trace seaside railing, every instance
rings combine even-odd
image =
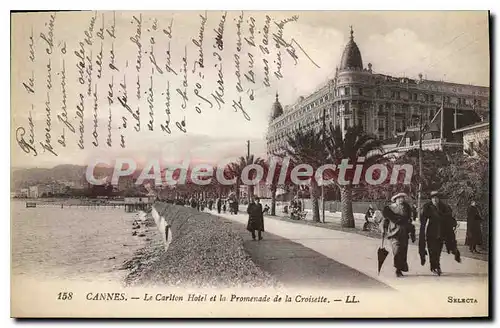
[[[69,204],[53,202],[26,202],[26,208],[32,208],[43,207],[41,208],[52,207],[50,208],[58,207],[62,209],[67,208],[86,208],[90,209],[109,208],[124,208],[125,212],[129,213],[139,211],[150,211],[152,203],[146,202],[137,202],[129,203],[131,202],[113,203],[98,203],[88,202]]]

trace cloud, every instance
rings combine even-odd
[[[484,85],[484,71],[476,69],[479,65],[472,61],[480,61],[480,49],[477,49],[480,41],[465,33],[459,33],[448,40],[443,39],[441,44],[437,46],[421,40],[416,32],[408,29],[397,28],[385,34],[372,34],[364,44],[358,44],[366,66],[371,61],[374,71],[397,76],[404,76],[415,78],[421,73],[430,80],[443,80],[451,82],[466,83]],[[489,65],[481,65],[487,69]]]

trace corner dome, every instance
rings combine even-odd
[[[354,42],[352,26],[351,25],[350,35],[350,39],[345,48],[342,55],[341,59],[340,70],[357,69],[362,70],[363,66],[361,54],[359,49],[356,43]]]
[[[273,120],[282,115],[283,113],[283,108],[278,99],[278,93],[276,93],[276,100],[273,105],[272,107],[271,116],[271,120]]]

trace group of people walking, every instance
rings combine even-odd
[[[418,245],[421,265],[425,265],[428,254],[431,273],[441,276],[442,272],[440,261],[442,250],[445,245],[448,254],[452,253],[456,262],[461,263],[461,254],[457,247],[455,231],[457,226],[457,222],[452,213],[451,207],[442,201],[440,193],[433,191],[430,195],[430,201],[424,204],[420,213],[420,229]],[[403,193],[398,193],[391,198],[392,204],[385,206],[382,212],[383,218],[381,222],[383,234],[391,243],[394,260],[395,273],[397,277],[404,277],[403,272],[409,272],[407,257],[409,241],[416,242],[415,227],[412,222],[416,219],[416,210],[406,201],[407,195]],[[468,214],[467,235],[466,244],[468,244],[471,251],[477,251],[476,247],[481,241],[480,224],[481,218],[474,202],[469,207]]]
[[[239,205],[238,200],[229,197],[227,198],[218,197],[217,199],[209,198],[205,199],[200,197],[192,196],[190,197],[176,197],[176,199],[172,202],[177,205],[188,206],[195,209],[199,211],[204,211],[206,207],[210,211],[216,209],[219,215],[221,212],[225,214],[228,209],[231,214],[237,214]]]
[[[222,213],[221,212],[221,210],[224,214],[228,208],[231,214],[238,214],[239,208],[239,203],[238,199],[234,198],[223,199],[221,198],[217,198],[216,202],[216,206],[218,214]]]
[[[177,205],[188,206],[203,212],[207,207],[209,211],[216,210],[218,214],[225,213],[229,208],[229,212],[233,214],[238,214],[239,208],[239,202],[237,198],[231,195],[226,198],[219,197],[216,199],[208,198],[210,199],[204,199],[193,196],[189,197],[176,197],[176,199],[172,202]],[[258,197],[253,197],[249,203],[248,202],[247,212],[249,216],[247,226],[247,230],[251,233],[253,240],[263,240],[262,234],[264,231],[264,214],[269,211],[269,207],[267,205],[263,208]]]
[[[434,190],[430,195],[430,200],[423,205],[419,215],[420,225],[418,247],[421,265],[425,265],[428,255],[431,272],[439,276],[442,274],[440,262],[443,247],[445,247],[448,254],[453,254],[456,262],[461,263],[461,255],[458,249],[455,232],[457,226],[457,222],[453,215],[451,207],[441,200],[441,194]],[[409,242],[416,242],[416,230],[413,223],[417,217],[417,210],[415,206],[410,205],[407,201],[408,196],[404,193],[398,193],[391,198],[392,203],[384,207],[382,211],[376,211],[371,205],[365,216],[366,221],[363,230],[370,230],[370,225],[379,225],[383,233],[382,238],[387,238],[391,243],[396,277],[404,277],[403,272],[409,272],[409,267],[407,258]],[[246,211],[248,215],[247,229],[251,234],[253,240],[263,240],[262,234],[264,230],[264,214],[270,209],[267,205],[263,208],[258,197],[253,197],[249,203]],[[465,243],[472,253],[477,252],[477,246],[482,244],[481,224],[482,220],[480,213],[474,201],[472,201],[467,211],[467,230]],[[239,205],[237,200],[217,198],[217,199],[202,200],[192,197],[186,201],[182,198],[182,204],[176,200],[176,204],[189,206],[203,211],[206,205],[211,212],[214,205],[218,213],[225,212],[228,204],[232,213],[237,214]],[[299,202],[293,202],[294,208],[303,207]],[[376,222],[369,222],[370,217]]]

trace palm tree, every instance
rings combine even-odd
[[[446,167],[450,164],[447,154],[441,150],[422,150],[422,176],[420,177],[419,171],[414,172],[409,186],[413,192],[409,194],[417,197],[418,184],[420,180],[422,184],[422,193],[425,194],[433,190],[438,190],[443,183],[443,178],[439,174],[439,168]],[[418,149],[414,149],[406,152],[394,161],[394,164],[409,164],[418,169],[419,162],[418,156]],[[393,187],[405,188],[405,186],[401,184]],[[400,192],[404,190],[396,190]]]
[[[235,188],[236,196],[239,202],[239,191],[241,183],[241,178],[243,170],[247,165],[256,164],[265,167],[265,160],[259,157],[256,157],[252,154],[243,157],[242,155],[237,161],[228,164],[227,168],[233,178],[236,178],[236,183]],[[248,196],[249,198],[253,197],[254,191],[254,186],[249,184],[248,189]],[[249,179],[251,180],[255,178],[256,172],[252,170],[249,175]]]
[[[364,167],[368,167],[376,162],[380,162],[384,157],[381,140],[378,140],[375,135],[368,134],[363,131],[362,127],[356,126],[347,128],[345,135],[343,135],[341,127],[330,124],[325,137],[325,144],[330,160],[337,164],[343,159],[348,159],[350,164],[355,165],[359,157],[365,157]],[[346,172],[346,180],[350,184],[344,185],[339,185],[341,196],[341,223],[342,227],[350,228],[354,228],[355,224],[352,206],[352,186],[350,182],[353,177],[353,172]]]
[[[319,167],[325,163],[328,155],[325,148],[323,140],[323,133],[312,129],[304,130],[300,128],[289,137],[288,136],[287,144],[284,148],[284,154],[290,157],[292,165],[304,164],[308,164],[312,166],[314,171]],[[315,178],[311,177],[309,186],[312,204],[313,216],[313,221],[320,222],[319,206],[318,202],[320,191],[318,184]]]

